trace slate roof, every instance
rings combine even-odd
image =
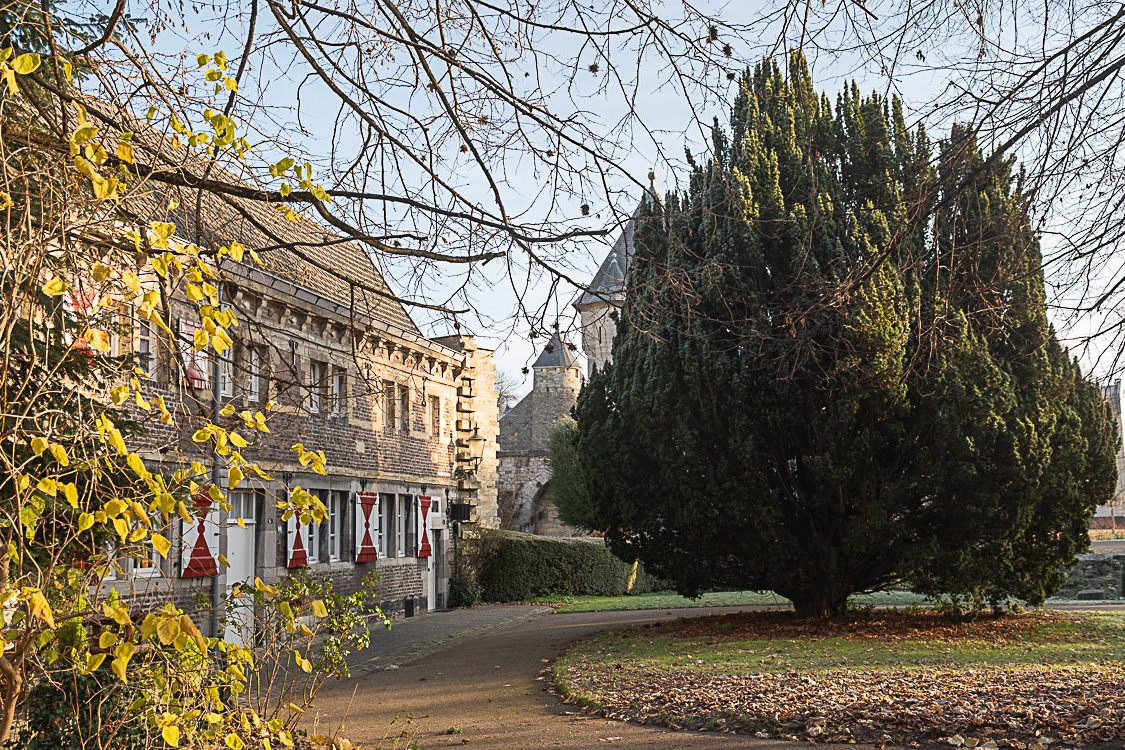
[[[351,309],[352,303],[356,313],[377,319],[419,336],[421,332],[387,282],[367,246],[330,231],[323,225],[296,210],[292,221],[284,215],[294,204],[272,204],[148,180],[137,186],[127,203],[143,221],[167,221],[177,225],[176,236],[208,248],[217,248],[236,240],[259,253],[265,267],[259,267],[246,255],[244,264],[288,281]],[[147,151],[153,163],[190,172],[194,177],[257,188],[252,176],[244,178],[232,170],[246,171],[233,163],[230,170],[216,164],[209,168],[203,157],[184,148],[174,148],[166,137],[139,129],[133,144]],[[198,228],[194,219],[198,201],[200,219]]]
[[[550,367],[573,368],[580,367],[577,358],[572,350],[561,338],[558,332],[555,331],[539,356],[533,364],[532,368],[546,368]]]
[[[631,217],[624,226],[621,234],[600,266],[589,286],[589,290],[584,290],[574,303],[574,307],[602,303],[608,300],[623,301],[627,271],[634,254],[634,244],[635,222]]]

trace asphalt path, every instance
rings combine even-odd
[[[548,693],[550,664],[573,641],[602,630],[659,622],[673,618],[694,617],[756,609],[752,607],[715,608],[570,614],[521,613],[524,621],[510,626],[499,616],[496,624],[483,626],[466,621],[475,634],[467,640],[441,632],[459,628],[458,612],[429,615],[401,625],[400,633],[427,627],[431,632],[432,651],[408,663],[396,664],[381,655],[364,654],[356,663],[356,678],[328,686],[316,700],[316,715],[306,717],[306,727],[315,733],[328,734],[341,726],[343,735],[366,748],[410,748],[410,742],[423,749],[458,748],[465,750],[524,750],[538,748],[590,748],[724,750],[739,748],[794,750],[794,743],[729,734],[669,730],[610,720],[585,714]]]

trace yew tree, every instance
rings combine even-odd
[[[802,616],[839,615],[853,593],[900,585],[979,603],[998,602],[1012,596],[1039,603],[1061,583],[1061,569],[1086,542],[1086,522],[1095,505],[1113,493],[1115,436],[1100,389],[1084,378],[1047,321],[1039,244],[1011,160],[985,155],[969,131],[956,129],[934,146],[922,129],[908,130],[898,101],[845,88],[834,104],[814,89],[805,60],[794,53],[783,68],[768,60],[744,75],[726,132],[716,123],[712,158],[694,165],[687,190],[647,204],[636,226],[636,252],[611,365],[591,378],[577,406],[579,452],[591,503],[615,550],[692,595],[708,588],[771,589],[791,599]]]

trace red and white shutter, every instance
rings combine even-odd
[[[287,527],[287,568],[292,569],[307,567],[309,562],[305,539],[305,531],[300,523],[298,514],[295,514],[286,521]]]
[[[188,384],[195,388],[204,389],[209,386],[210,373],[209,358],[206,352],[196,350],[194,344],[194,335],[199,326],[196,322],[182,317],[178,323],[178,344]]]
[[[212,503],[205,491],[194,498],[195,518],[190,522],[181,520],[181,578],[213,577],[218,573],[216,558],[219,541],[219,530],[217,524],[210,518]]]
[[[419,496],[417,499],[418,506],[416,517],[418,524],[418,542],[417,557],[422,558],[426,558],[431,556],[432,552],[429,536],[429,528],[428,520],[431,504],[431,497]]]
[[[377,561],[378,553],[375,541],[378,537],[379,511],[379,495],[375,492],[356,492],[355,497],[355,523],[356,563],[372,563]]]

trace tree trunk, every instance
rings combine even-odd
[[[831,619],[846,613],[848,594],[839,595],[826,588],[810,591],[805,591],[788,595],[792,601],[797,614],[802,619],[813,619],[820,620]]]

